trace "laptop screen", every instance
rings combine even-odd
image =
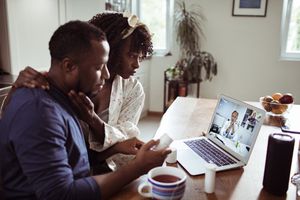
[[[262,110],[255,107],[249,105],[243,102],[235,100],[225,96],[221,96],[219,100],[213,116],[209,130],[209,137],[215,141],[227,150],[228,150],[235,155],[240,159],[247,162],[264,118],[265,112]]]

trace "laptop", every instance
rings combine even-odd
[[[216,165],[216,171],[221,171],[246,166],[254,146],[256,139],[264,120],[265,115],[265,111],[261,109],[224,95],[220,95],[206,135],[204,136],[180,140],[174,141],[172,145],[176,146],[177,150],[177,161],[187,170],[190,175],[199,175],[205,173],[205,167],[207,163],[212,163]]]

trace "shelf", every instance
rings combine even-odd
[[[166,73],[165,71],[164,76],[164,113],[168,108],[178,96],[187,96],[188,92],[188,82],[184,80],[170,80],[166,77]]]
[[[188,95],[188,85],[190,84],[187,80],[177,79],[171,79],[173,80],[168,79],[166,75],[166,70],[164,73],[164,102],[163,104],[164,106],[163,110],[165,113],[168,108],[178,96],[180,96],[184,97]],[[200,82],[197,82],[197,98],[199,98],[199,96]]]

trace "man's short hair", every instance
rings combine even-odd
[[[91,40],[101,41],[106,40],[105,33],[99,28],[93,25],[86,22],[78,21],[71,21],[65,24],[60,26],[54,33],[51,38],[49,42],[49,47],[51,58],[51,60],[61,60],[66,57],[69,57],[74,59],[83,54],[89,51],[91,47]]]
[[[232,114],[235,113],[238,115],[240,114],[235,110],[232,112]]]

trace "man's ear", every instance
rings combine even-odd
[[[68,58],[64,58],[62,61],[62,66],[61,64],[62,70],[63,75],[64,73],[64,78],[66,83],[69,87],[70,88],[75,89],[73,88],[77,85],[78,79],[78,68],[79,68],[72,59]]]
[[[68,58],[64,58],[62,61],[62,68],[63,72],[67,74],[69,73],[73,73],[74,71],[78,69],[78,65],[76,65],[72,59]]]

